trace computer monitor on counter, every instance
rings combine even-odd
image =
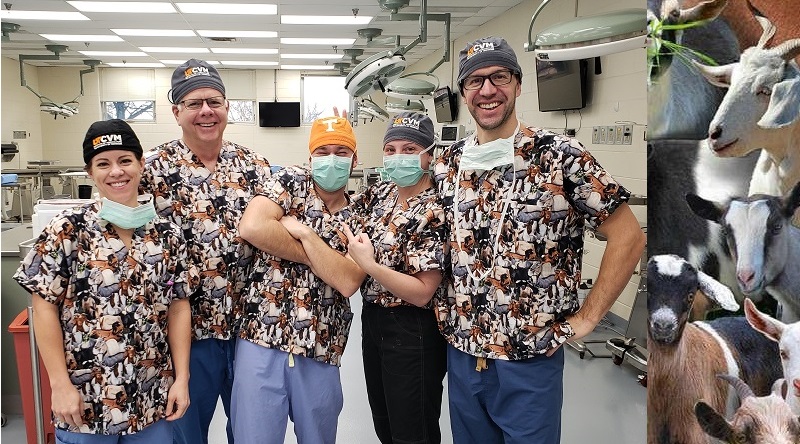
[[[449,145],[459,140],[465,136],[465,129],[464,125],[443,125],[441,130],[440,141],[440,145]]]

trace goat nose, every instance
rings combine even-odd
[[[709,132],[709,138],[713,140],[716,140],[720,138],[722,134],[722,127],[720,126],[716,126],[710,131]]]
[[[748,289],[752,286],[755,276],[755,272],[752,270],[742,270],[737,273],[737,279],[742,289]]]

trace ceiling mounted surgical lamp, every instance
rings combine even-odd
[[[639,48],[644,48],[647,44],[647,19],[646,10],[642,8],[634,8],[575,18],[552,26],[539,33],[534,41],[531,36],[535,20],[550,0],[543,0],[532,16],[528,32],[528,41],[525,45],[525,52],[534,51],[536,58],[543,60],[556,61],[586,59]]]
[[[359,103],[358,108],[359,112],[373,119],[377,119],[384,122],[388,121],[389,117],[389,113],[384,110],[376,103],[372,101],[370,97],[364,97]]]
[[[387,101],[385,105],[386,111],[390,113],[413,112],[425,113],[426,111],[425,107],[422,101],[418,100],[407,100],[398,102],[396,101]]]

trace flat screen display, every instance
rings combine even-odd
[[[434,93],[434,103],[436,119],[438,123],[446,123],[454,121],[457,115],[457,100],[452,93],[448,85],[436,90]]]
[[[536,59],[537,73],[537,85],[539,108],[541,112],[582,109],[586,106],[587,90],[588,62],[584,60],[554,61],[544,61]]]
[[[259,102],[259,127],[298,127],[301,125],[300,102]]]

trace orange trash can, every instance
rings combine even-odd
[[[13,336],[20,386],[22,404],[27,440],[27,444],[37,444],[37,437],[34,401],[32,365],[30,350],[28,314],[26,308],[9,325],[8,330]],[[42,400],[42,409],[46,443],[55,443],[55,430],[51,420],[51,389],[49,383],[49,379],[44,366],[40,359],[39,365],[40,371],[40,381]]]

